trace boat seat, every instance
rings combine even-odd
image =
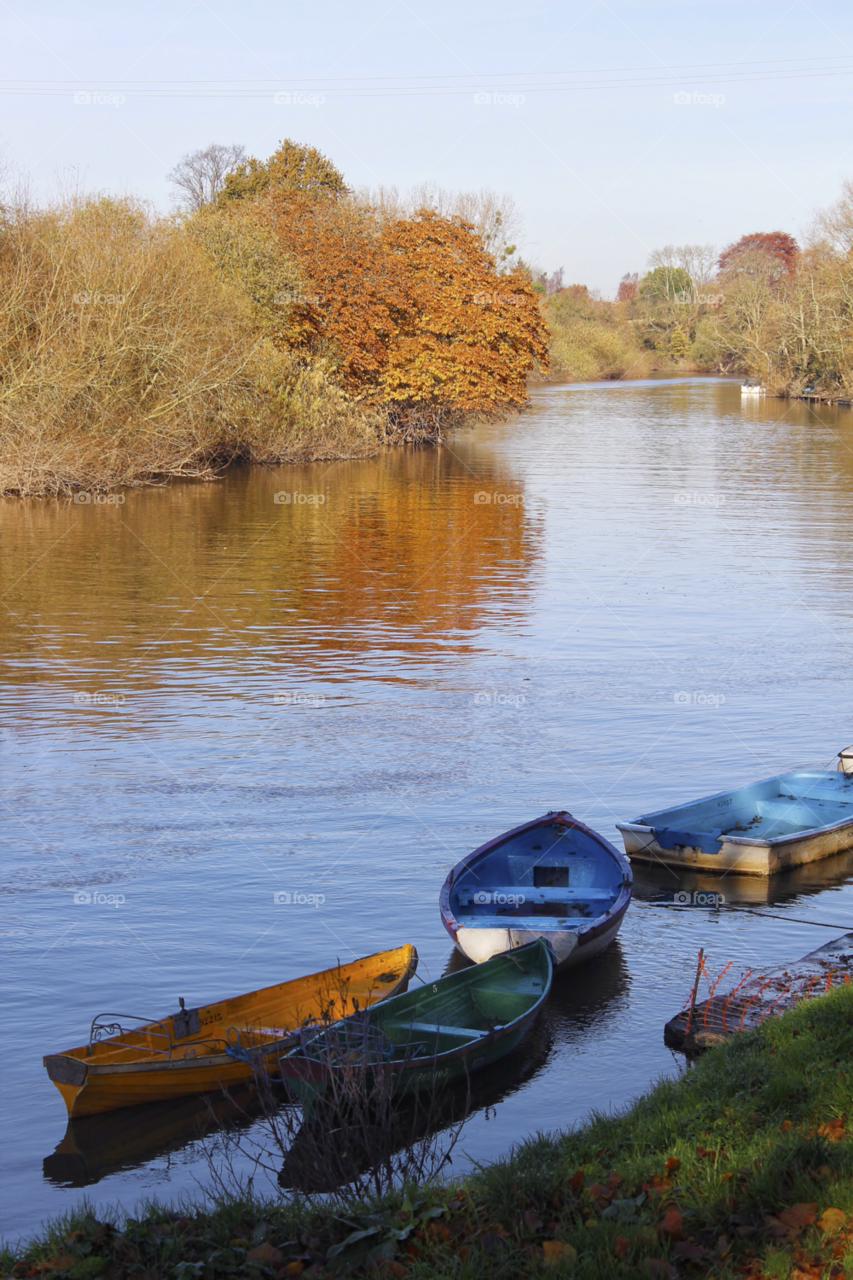
[[[475,1040],[488,1034],[485,1029],[474,1029],[420,1021],[415,1021],[410,1023],[390,1024],[385,1026],[386,1033],[405,1032],[411,1031],[416,1032],[443,1035],[448,1035],[467,1040]]]
[[[461,906],[480,905],[487,907],[513,905],[508,903],[495,902],[495,898],[523,895],[524,901],[520,906],[530,903],[567,902],[600,902],[615,899],[619,890],[595,887],[567,888],[551,887],[536,888],[524,885],[490,886],[481,891],[489,893],[491,901],[482,904],[475,902],[475,896],[482,890],[465,887],[457,890],[457,898]]]

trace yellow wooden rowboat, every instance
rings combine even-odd
[[[290,1037],[307,1024],[328,1022],[405,991],[417,967],[417,951],[408,945],[202,1007],[187,1009],[182,999],[180,1011],[153,1022],[129,1015],[101,1014],[93,1020],[87,1045],[43,1057],[44,1066],[65,1100],[69,1117],[89,1115],[117,1108],[217,1090],[250,1079],[255,1070],[276,1070],[280,1053],[290,1047]]]

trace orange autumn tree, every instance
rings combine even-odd
[[[383,227],[383,241],[406,294],[406,306],[388,343],[387,361],[381,377],[380,397],[397,425],[440,434],[444,424],[452,425],[470,413],[486,417],[526,403],[526,378],[536,363],[547,366],[548,331],[528,274],[518,269],[501,276],[471,224],[423,209],[412,219],[397,219]]]
[[[285,254],[297,261],[311,288],[282,316],[279,341],[302,351],[307,358],[321,354],[333,358],[340,382],[355,400],[386,413],[389,433],[397,438],[435,439],[473,415],[493,415],[526,403],[526,376],[536,364],[547,365],[547,328],[528,277],[521,270],[501,275],[471,224],[423,209],[415,218],[386,220],[348,197],[278,190],[253,207],[273,227]]]

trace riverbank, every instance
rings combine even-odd
[[[180,1276],[337,1275],[363,1271],[373,1260],[382,1274],[414,1277],[509,1277],[540,1274],[570,1274],[586,1280],[607,1280],[615,1274],[671,1278],[682,1276],[847,1276],[853,1256],[853,1150],[846,1124],[853,1107],[853,988],[844,986],[711,1051],[679,1079],[663,1081],[620,1115],[600,1115],[572,1132],[539,1136],[459,1185],[419,1189],[381,1204],[348,1206],[345,1212],[294,1204],[237,1200],[212,1207],[147,1205],[136,1219],[100,1223],[84,1209],[52,1225],[28,1246],[0,1254],[1,1273],[15,1277]]]

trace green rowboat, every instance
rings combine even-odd
[[[395,1096],[439,1087],[489,1066],[513,1050],[531,1028],[549,992],[553,974],[552,953],[546,941],[539,939],[529,944],[377,1004],[337,1022],[319,1032],[314,1029],[304,1032],[301,1044],[279,1060],[282,1078],[309,1109],[320,1095],[344,1097],[355,1088],[363,1096],[373,1091],[387,1089]]]

